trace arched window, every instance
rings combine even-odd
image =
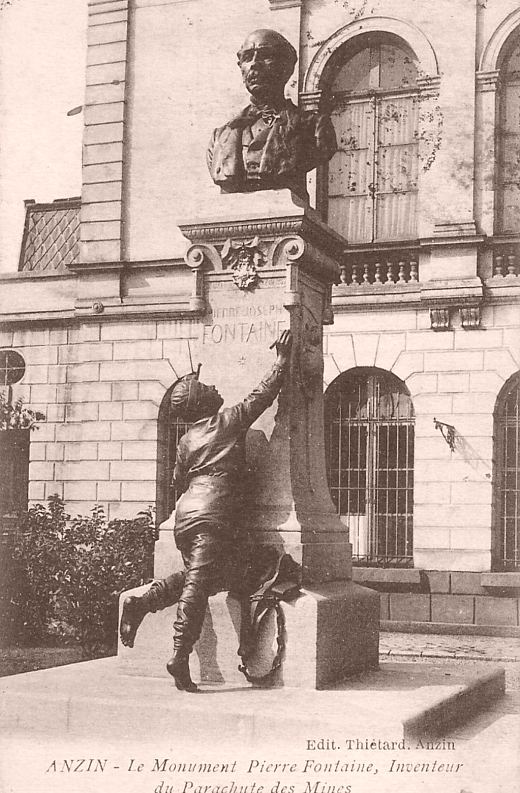
[[[322,174],[320,193],[328,224],[353,244],[414,239],[417,235],[417,209],[419,158],[419,98],[417,61],[413,52],[398,35],[367,33],[350,42],[335,53],[328,67],[327,83],[332,96],[331,114],[338,142],[338,150],[328,165],[328,177]]]
[[[180,439],[187,431],[191,425],[171,415],[170,399],[171,387],[166,393],[160,406],[158,419],[157,470],[156,482],[157,486],[156,508],[157,512],[157,526],[171,515],[179,494],[175,489],[172,482],[177,446]]]
[[[325,430],[327,473],[332,498],[340,514],[349,526],[354,560],[356,564],[386,566],[413,566],[413,477],[414,455],[414,414],[412,402],[404,383],[390,373],[372,368],[361,367],[341,374],[329,387],[325,395]]]
[[[497,152],[497,167],[495,187],[496,195],[496,215],[495,234],[518,234],[520,227],[520,62],[520,34],[516,32],[505,45],[499,63],[499,75],[496,140]]]
[[[495,413],[495,461],[496,465],[494,485],[495,489],[495,510],[493,554],[493,569],[508,571],[520,569],[520,373],[516,373],[504,386],[498,398]]]

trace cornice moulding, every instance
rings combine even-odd
[[[303,0],[269,0],[270,6],[270,10],[274,11],[279,10],[293,8],[301,8],[303,4]]]

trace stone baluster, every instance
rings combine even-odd
[[[418,282],[418,263],[415,261],[411,261],[410,264],[410,282]]]
[[[392,262],[388,262],[387,267],[387,283],[395,283],[395,266]]]
[[[367,285],[370,283],[369,276],[369,264],[365,262],[364,266],[363,277],[363,285]]]
[[[357,264],[353,264],[352,267],[352,284],[355,285],[359,285],[360,283],[360,268],[361,266]]]
[[[348,282],[348,266],[347,264],[344,264],[340,265],[340,283],[343,284],[347,284]]]
[[[504,275],[503,268],[503,256],[499,255],[498,254],[495,258],[494,267],[494,275],[497,276],[502,276]]]
[[[510,276],[516,276],[516,259],[515,255],[508,255],[507,258],[507,275]]]
[[[382,283],[381,278],[381,265],[378,261],[375,265],[375,271],[374,282],[378,284]]]
[[[405,266],[405,262],[403,261],[399,261],[398,282],[399,283],[406,283]]]

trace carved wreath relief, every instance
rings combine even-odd
[[[248,242],[244,241],[233,241],[229,239],[225,242],[221,253],[223,265],[233,271],[233,280],[239,289],[245,290],[254,288],[259,281],[259,277],[257,268],[265,265],[265,258],[263,253],[259,246],[259,237],[255,237],[254,239]]]

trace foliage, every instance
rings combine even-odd
[[[40,640],[45,634],[53,614],[55,600],[59,589],[58,578],[58,568],[61,552],[61,544],[65,535],[67,518],[62,501],[56,498],[50,498],[48,509],[38,503],[20,518],[20,524],[16,536],[13,555],[21,590],[16,604],[23,613],[23,623],[27,633],[35,640]]]
[[[0,431],[27,429],[37,429],[36,422],[45,420],[45,415],[39,411],[35,411],[29,408],[23,407],[23,402],[20,397],[12,404],[6,399],[4,393],[0,392]]]
[[[26,628],[34,639],[52,632],[71,637],[80,643],[86,656],[91,657],[106,649],[113,650],[117,632],[118,595],[124,590],[149,580],[155,535],[153,517],[150,509],[139,513],[135,519],[116,519],[108,521],[102,507],[96,505],[89,516],[79,516],[71,519],[66,513],[63,501],[56,495],[49,498],[47,507],[37,504],[26,513],[17,536],[14,554],[25,579],[20,605],[23,610]]]

